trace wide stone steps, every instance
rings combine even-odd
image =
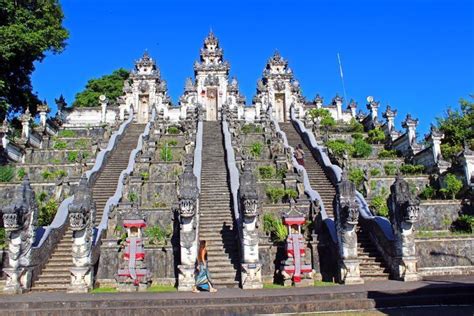
[[[365,280],[379,280],[388,279],[390,275],[390,271],[387,266],[383,258],[375,246],[372,242],[368,234],[362,229],[358,227],[357,231],[358,243],[357,252],[358,250],[358,258],[360,261],[360,273],[361,277]]]
[[[100,223],[103,213],[103,209],[107,201],[115,192],[120,174],[128,165],[129,156],[131,151],[136,147],[139,135],[143,132],[145,124],[136,124],[130,126],[112,154],[109,158],[106,165],[97,179],[92,189],[93,198],[96,203],[97,212],[95,224]],[[57,245],[41,273],[38,280],[34,281],[32,291],[66,291],[71,281],[71,277],[69,271],[73,264],[72,257],[72,231],[68,229]]]

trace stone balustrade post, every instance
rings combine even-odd
[[[358,258],[357,245],[357,237],[356,230],[359,214],[359,208],[356,200],[355,193],[355,184],[348,180],[345,168],[341,180],[337,186],[336,207],[335,218],[339,252],[339,267],[338,271],[340,283],[349,284],[360,284],[364,282],[360,275],[360,262]]]
[[[30,121],[32,117],[30,113],[29,108],[27,108],[24,113],[20,116],[20,120],[22,124],[22,138],[27,140],[29,138],[30,134]]]
[[[99,98],[99,100],[101,108],[101,123],[106,123],[106,117],[108,101],[107,97],[104,95],[100,95]]]
[[[406,129],[407,136],[409,141],[410,147],[413,147],[416,143],[416,128],[418,124],[419,120],[417,119],[413,119],[410,114],[407,114],[406,118],[405,119],[402,123],[402,127]]]
[[[37,109],[39,113],[40,117],[40,125],[44,128],[46,125],[47,117],[47,113],[51,112],[50,111],[49,107],[46,102],[41,103],[43,104],[38,105]]]
[[[391,264],[392,271],[395,278],[404,281],[415,281],[420,279],[417,271],[417,259],[415,239],[414,224],[418,219],[420,201],[411,193],[409,185],[399,174],[390,189],[391,193],[389,197],[389,217],[395,237],[395,257]]]
[[[352,98],[348,106],[348,107],[351,112],[351,115],[353,119],[356,119],[357,117],[357,111],[356,113],[357,107],[357,102],[355,102]]]

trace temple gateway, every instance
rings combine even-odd
[[[277,52],[267,61],[251,104],[246,104],[236,78],[229,78],[230,67],[215,35],[211,32],[205,39],[194,67],[194,78],[187,78],[178,105],[172,104],[167,88],[154,59],[146,53],[139,59],[123,87],[123,95],[114,101],[103,95],[88,108],[70,108],[62,97],[57,99],[58,113],[51,117],[47,103],[38,106],[40,124],[32,124],[34,117],[27,111],[20,116],[23,132],[15,137],[5,122],[1,128],[3,174],[0,189],[1,228],[5,230],[5,248],[0,250],[1,276],[4,281],[3,292],[10,294],[51,291],[83,293],[98,287],[110,287],[118,291],[146,291],[151,285],[176,287],[178,291],[191,291],[196,282],[196,262],[201,241],[206,241],[208,269],[215,287],[263,288],[267,284],[286,286],[314,286],[315,282],[354,284],[391,279],[408,282],[435,275],[472,275],[473,234],[452,235],[462,229],[463,217],[473,206],[474,154],[467,144],[450,162],[441,155],[443,133],[433,126],[422,142],[417,139],[418,119],[407,113],[399,130],[394,122],[398,111],[368,96],[364,109],[357,112],[358,103],[336,95],[327,102],[318,94],[311,102],[303,95],[300,86],[286,60]],[[456,191],[448,183],[460,183]]]

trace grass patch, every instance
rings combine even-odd
[[[465,232],[439,231],[420,231],[416,232],[416,237],[419,238],[427,238],[446,237],[472,237],[472,233]]]
[[[90,292],[93,293],[116,293],[118,292],[116,288],[112,287],[98,287],[100,288],[95,288]]]
[[[164,285],[156,284],[158,285],[153,285],[148,288],[147,291],[150,292],[175,292],[178,290],[172,285]]]
[[[314,286],[318,287],[325,286],[334,286],[339,284],[332,282],[318,281],[314,281]]]
[[[266,283],[263,284],[263,289],[279,289],[284,288],[284,286],[280,284]]]

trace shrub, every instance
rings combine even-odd
[[[178,141],[176,140],[170,140],[166,143],[170,146],[176,146],[178,143]]]
[[[286,189],[285,192],[285,197],[290,200],[291,199],[296,199],[298,196],[298,192],[296,190],[292,189]]]
[[[408,175],[420,174],[424,171],[425,167],[422,165],[417,165],[405,164],[400,167],[401,174],[402,173]]]
[[[257,126],[253,124],[246,124],[241,127],[241,131],[243,134],[247,134],[257,132]],[[261,131],[261,128],[259,126],[260,131],[259,132]]]
[[[143,180],[147,181],[149,178],[149,173],[147,172],[143,172],[139,175],[143,178]]]
[[[259,142],[256,142],[252,144],[250,150],[250,154],[255,158],[260,158],[262,153],[263,148],[263,144]]]
[[[68,138],[72,138],[76,136],[76,132],[72,130],[62,130],[60,131],[59,131],[58,135],[59,137]]]
[[[459,232],[472,233],[474,232],[474,216],[465,214],[460,216],[457,220],[453,222],[452,226],[452,230],[455,232]]]
[[[282,198],[284,197],[286,193],[284,189],[283,188],[273,187],[267,187],[266,192],[267,195],[273,204],[275,204],[279,202],[281,202]]]
[[[270,179],[274,177],[275,175],[275,168],[272,166],[260,166],[259,168],[258,166],[259,175],[261,179]]]
[[[17,172],[17,177],[19,180],[23,180],[23,179],[26,174],[26,172],[24,168],[22,167],[18,169]]]
[[[364,139],[362,138],[364,137],[362,133],[360,133],[356,132],[358,133],[354,133],[350,136],[355,140],[360,139]]]
[[[74,147],[80,149],[84,149],[82,150],[88,149],[89,145],[89,143],[87,139],[81,139],[76,141]]]
[[[0,249],[4,249],[6,246],[6,236],[5,229],[6,228],[0,227]]]
[[[335,120],[332,116],[329,110],[321,108],[317,108],[319,109],[312,109],[308,111],[308,114],[312,120],[319,119],[320,121],[321,126],[326,127],[330,127],[336,125],[336,121]]]
[[[161,160],[165,161],[166,162],[172,161],[173,157],[172,150],[167,146],[163,147],[162,147],[160,151],[160,156]]]
[[[389,214],[389,210],[387,205],[386,198],[383,194],[380,194],[373,197],[370,203],[370,208],[375,211],[377,215],[385,217],[388,217]]]
[[[64,170],[57,170],[52,173],[51,172],[51,177],[59,179],[60,178],[66,177],[67,176],[67,172]]]
[[[349,124],[351,131],[354,132],[362,133],[364,130],[364,126],[356,120],[357,119],[352,118]]]
[[[429,185],[428,185],[421,191],[419,196],[423,199],[425,199],[429,200],[433,198],[435,196],[436,192],[435,188],[434,188]]]
[[[391,175],[395,175],[397,172],[397,166],[393,163],[388,163],[384,165],[384,168],[385,174],[391,176]]]
[[[344,154],[344,153],[351,154],[353,150],[353,148],[351,144],[349,144],[343,140],[339,139],[334,139],[336,140],[330,140],[325,143],[327,147],[332,153],[335,157],[342,158]]]
[[[396,150],[389,150],[383,149],[378,152],[378,158],[395,158],[397,157],[397,153]]]
[[[351,181],[358,187],[363,183],[364,179],[364,172],[362,169],[358,168],[354,168],[349,171],[349,180]]]
[[[370,171],[370,175],[375,177],[380,175],[381,174],[381,170],[377,168],[372,169]]]
[[[80,161],[79,160],[79,153],[76,151],[72,151],[67,154],[67,158],[68,162],[72,163]]]
[[[353,149],[352,156],[355,158],[366,158],[370,156],[372,152],[372,146],[363,140],[362,139],[358,139],[353,142]]]
[[[463,185],[462,181],[457,178],[454,174],[447,174],[444,180],[444,185],[440,192],[447,198],[448,194],[453,199],[455,199],[456,194],[462,189]]]
[[[167,133],[170,134],[179,134],[180,132],[179,128],[175,126],[170,126],[169,128],[168,126]]]
[[[268,213],[265,213],[263,218],[264,224],[264,230],[267,234],[271,234],[272,238],[273,241],[280,242],[285,241],[288,234],[287,228],[283,224],[281,219],[277,218],[272,214]]]
[[[15,173],[15,169],[13,167],[9,166],[0,166],[0,182],[10,182],[13,178]]]
[[[42,172],[41,175],[44,180],[47,180],[53,177],[53,173],[51,171],[47,170],[46,170]]]
[[[53,149],[58,150],[63,150],[67,148],[67,143],[63,141],[57,140],[53,143]]]
[[[172,236],[173,230],[171,225],[170,225],[165,228],[158,224],[158,225],[151,226],[145,229],[145,236],[149,238],[148,239],[149,243],[155,245],[165,245],[168,239]]]
[[[280,179],[284,179],[286,175],[287,171],[286,169],[277,169],[276,172],[276,178]]]
[[[130,192],[128,195],[128,200],[133,203],[133,202],[137,202],[138,201],[138,197],[137,193],[133,192]]]
[[[457,154],[463,150],[462,146],[459,144],[452,145],[448,144],[442,144],[441,147],[441,151],[443,158],[447,160],[448,161],[452,161],[455,157]]]
[[[377,128],[370,130],[368,133],[367,141],[372,144],[378,144],[382,143],[385,139],[385,133],[380,128]]]
[[[46,202],[44,197],[42,202],[38,202],[39,206],[38,223],[39,226],[47,226],[51,224],[57,212],[58,206],[59,206],[57,201],[52,198],[51,198],[47,201]]]

